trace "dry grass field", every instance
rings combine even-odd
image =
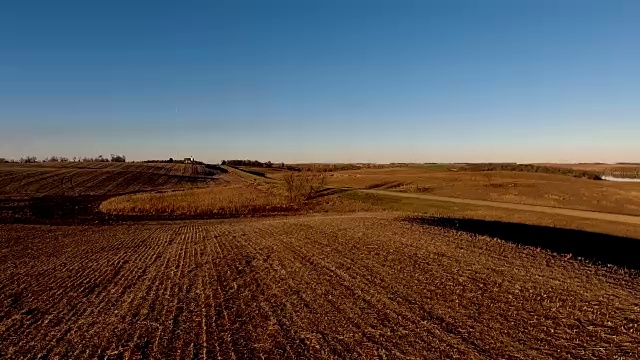
[[[640,240],[640,225],[600,219],[585,218],[560,214],[552,214],[541,212],[511,209],[489,206],[485,206],[462,203],[396,196],[374,193],[351,191],[339,193],[339,197],[347,199],[355,203],[371,207],[371,212],[380,209],[436,217],[487,220],[541,226],[553,228],[573,229],[632,238]]]
[[[404,167],[391,169],[371,169],[335,172],[328,174],[328,184],[332,186],[368,189],[383,189],[410,192],[418,192],[442,196],[546,206],[558,207],[634,215],[640,215],[640,183],[627,183],[591,180],[567,176],[536,173],[495,171],[496,172],[451,171],[446,168]]]
[[[283,193],[267,185],[259,185],[245,181],[237,176],[229,175],[222,178],[216,185],[201,189],[159,193],[147,193],[126,195],[112,198],[101,204],[100,209],[106,213],[120,215],[163,215],[184,217],[221,216],[236,216],[266,213],[282,213],[294,210]]]
[[[150,222],[97,227],[0,225],[0,357],[9,358],[339,358],[575,358],[637,358],[640,340],[640,284],[632,273],[598,266],[492,238],[400,218],[390,214],[371,214],[292,217],[250,220],[221,220],[157,223]]]
[[[100,210],[111,215],[182,218],[227,217],[273,215],[277,214],[319,212],[346,212],[383,209],[373,205],[347,198],[334,196],[325,196],[331,192],[320,191],[314,194],[317,198],[306,201],[292,201],[284,183],[262,178],[230,168],[229,173],[218,177],[216,183],[206,188],[170,192],[133,194],[114,197],[107,200],[101,204]],[[296,192],[295,196],[303,195]]]
[[[640,178],[640,164],[608,164],[597,163],[593,164],[543,164],[541,165],[549,166],[566,168],[579,170],[592,171],[605,175],[633,178]]]

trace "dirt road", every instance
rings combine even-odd
[[[553,214],[573,216],[592,219],[612,221],[634,224],[640,224],[640,217],[636,216],[617,214],[589,211],[572,209],[521,204],[468,199],[449,197],[437,196],[424,194],[406,193],[393,191],[377,190],[357,190],[363,192],[375,194],[413,198],[418,198],[428,200],[442,201],[467,204],[483,206],[488,206],[527,211],[533,211]]]

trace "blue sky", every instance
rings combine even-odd
[[[640,1],[541,0],[365,1],[332,0],[262,1],[35,1],[25,0],[2,3],[0,24],[0,157],[63,155],[74,156],[122,153],[133,159],[194,156],[207,161],[241,158],[291,162],[588,161],[640,161]]]

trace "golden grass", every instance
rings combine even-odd
[[[383,208],[368,203],[337,196],[332,190],[322,191],[318,190],[316,195],[306,200],[301,200],[297,197],[293,197],[288,192],[284,182],[270,179],[264,179],[232,169],[230,173],[222,177],[219,183],[204,189],[189,189],[182,191],[132,194],[115,197],[103,202],[99,208],[102,212],[113,215],[138,216],[164,216],[185,218],[190,217],[224,217],[255,216],[267,214],[292,213],[337,212],[379,211]]]
[[[497,171],[493,172],[467,172],[443,170],[439,171],[429,171],[414,167],[389,169],[373,169],[337,172],[328,174],[328,186],[370,189],[381,189],[411,192],[427,193],[433,195],[480,200],[500,201],[532,205],[553,206],[567,208],[633,215],[640,215],[640,183],[629,183],[589,180],[560,175],[534,173]]]
[[[272,189],[240,182],[209,187],[211,188],[159,193],[151,193],[127,195],[113,198],[102,203],[100,209],[106,213],[120,215],[158,215],[181,216],[247,216],[265,213],[289,212],[295,210],[284,195]]]

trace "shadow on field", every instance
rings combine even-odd
[[[218,165],[212,164],[204,164],[204,167],[209,170],[213,170],[216,174],[223,174],[228,173],[228,170]]]
[[[0,223],[33,223],[37,224],[42,223],[71,222],[86,221],[90,219],[95,220],[95,215],[101,202],[112,196],[109,195],[85,195],[81,196],[43,196],[24,199],[0,199]]]
[[[262,172],[251,170],[245,169],[240,167],[230,166],[233,168],[239,171],[243,172],[256,176],[265,178],[266,176],[266,174]]]
[[[588,259],[592,261],[624,267],[631,269],[640,270],[640,240],[612,235],[576,230],[507,222],[457,218],[416,217],[409,220],[420,224],[457,230],[475,234],[493,237],[518,244],[546,249],[556,253],[571,254],[576,257]]]

